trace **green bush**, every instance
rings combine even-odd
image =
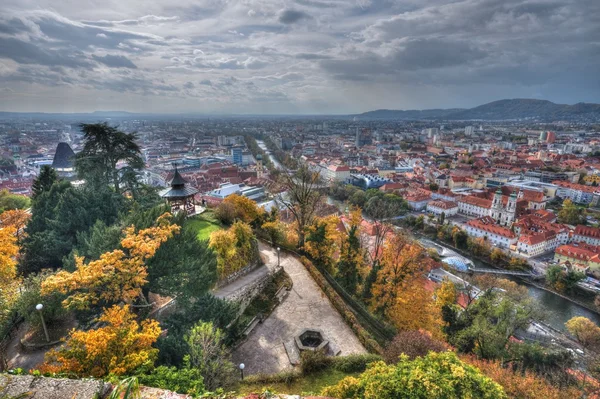
[[[305,375],[320,371],[328,368],[332,365],[333,361],[331,357],[327,356],[323,350],[317,350],[313,351],[303,351],[301,354],[301,372]]]
[[[476,368],[460,360],[454,352],[435,353],[431,352],[427,356],[409,360],[407,356],[402,356],[396,365],[386,365],[383,361],[370,364],[366,371],[358,377],[348,377],[342,380],[336,385],[324,389],[322,395],[330,397],[354,399],[391,399],[400,398],[423,399],[457,399],[462,398],[503,399],[508,398],[503,388]]]
[[[138,376],[139,380],[142,385],[169,390],[182,394],[187,394],[195,397],[204,393],[204,389],[203,378],[198,369],[186,367],[179,369],[172,367],[161,366],[154,369],[150,374]]]
[[[50,325],[64,318],[67,313],[61,303],[64,298],[64,294],[54,293],[44,296],[41,295],[40,289],[42,281],[54,273],[47,271],[42,272],[28,276],[23,283],[24,288],[15,305],[16,310],[34,327],[41,327],[41,320],[38,312],[35,306],[40,303],[44,304],[43,315],[46,323]]]
[[[334,368],[341,372],[348,373],[362,372],[366,370],[367,366],[371,363],[381,361],[382,357],[378,355],[374,354],[358,354],[352,355],[332,358],[333,362]]]
[[[259,384],[284,384],[289,385],[293,382],[300,378],[301,375],[295,371],[284,371],[274,374],[258,374],[249,376],[244,379],[245,383],[250,385]]]

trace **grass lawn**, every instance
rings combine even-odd
[[[318,395],[325,387],[337,384],[341,380],[346,377],[351,376],[357,377],[362,373],[345,373],[332,368],[320,372],[316,372],[306,376],[303,376],[289,383],[250,383],[242,382],[238,390],[238,394],[246,395],[253,393],[261,393],[268,389],[271,392],[278,393],[302,395]]]
[[[198,216],[188,219],[186,222],[185,227],[194,231],[197,232],[197,238],[200,240],[208,240],[211,233],[218,230],[222,228],[219,224],[209,220],[204,219],[202,216]]]

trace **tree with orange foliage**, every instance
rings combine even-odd
[[[553,385],[545,379],[530,371],[524,371],[514,372],[510,367],[503,367],[500,361],[489,361],[477,359],[475,356],[463,356],[462,360],[475,366],[484,374],[503,387],[509,398],[532,399],[542,398],[547,399],[568,399],[580,397],[582,393],[575,387],[559,387]]]
[[[178,232],[181,227],[171,223],[171,216],[168,212],[158,218],[155,226],[136,232],[133,226],[125,228],[125,236],[120,243],[124,250],[118,249],[102,254],[99,259],[85,265],[83,257],[75,257],[76,269],[73,273],[62,271],[50,277],[42,283],[41,291],[43,295],[54,292],[58,292],[69,295],[62,303],[67,309],[87,309],[92,305],[96,305],[100,303],[115,303],[120,302],[131,303],[138,299],[143,299],[142,288],[147,282],[147,270],[145,262],[155,254],[161,244]]]
[[[16,257],[18,253],[18,249],[15,226],[7,226],[0,228],[0,324],[9,315],[9,311],[12,305],[18,296],[17,293],[19,282],[16,277]]]
[[[4,285],[13,281],[16,275],[16,262],[15,258],[18,253],[17,239],[15,234],[16,230],[13,226],[8,226],[6,227],[0,228],[0,290]]]
[[[138,323],[127,305],[121,306],[115,305],[105,310],[103,314],[97,321],[103,324],[103,327],[87,331],[72,330],[64,345],[56,350],[52,350],[46,354],[45,362],[41,368],[41,372],[72,373],[80,377],[94,377],[99,378],[112,374],[117,376],[130,374],[152,368],[158,354],[158,350],[152,347],[162,332],[158,322],[154,320],[146,320]]]
[[[384,246],[380,269],[372,289],[373,296],[371,304],[373,308],[379,311],[384,311],[396,304],[397,297],[403,288],[403,283],[409,285],[425,271],[426,262],[424,262],[426,257],[426,252],[420,247],[401,234],[395,234]]]
[[[443,324],[440,309],[436,304],[432,297],[432,293],[425,288],[426,281],[423,277],[403,282],[397,293],[397,297],[395,302],[390,308],[386,309],[385,314],[399,330],[404,331],[417,330],[422,329],[430,332],[435,338],[442,339],[442,333],[441,328]]]
[[[31,214],[21,209],[16,209],[12,210],[5,211],[0,214],[0,226],[3,227],[11,226],[15,228],[15,234],[18,244],[25,235],[24,229],[27,223],[31,217]]]
[[[440,311],[433,299],[433,293],[425,289],[426,280],[422,277],[429,267],[430,262],[426,251],[403,235],[397,233],[385,245],[381,262],[381,268],[378,273],[377,278],[372,290],[373,296],[371,303],[372,309],[385,315],[401,330],[411,330],[422,329],[430,331],[435,336],[439,336],[442,324]]]

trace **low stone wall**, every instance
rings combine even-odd
[[[242,289],[236,292],[231,296],[228,299],[232,301],[237,301],[240,305],[240,313],[241,315],[244,311],[256,296],[278,275],[276,274],[283,272],[283,268],[281,266],[267,274],[263,277],[255,281],[251,284],[246,286]]]
[[[0,397],[20,397],[20,395],[29,399],[90,399],[103,398],[112,390],[111,385],[98,380],[77,380],[43,377],[39,377],[28,375],[19,376],[7,375],[0,375]]]

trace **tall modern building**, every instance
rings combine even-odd
[[[232,160],[234,164],[238,165],[242,165],[243,161],[243,155],[242,148],[240,147],[233,147],[231,150]]]

